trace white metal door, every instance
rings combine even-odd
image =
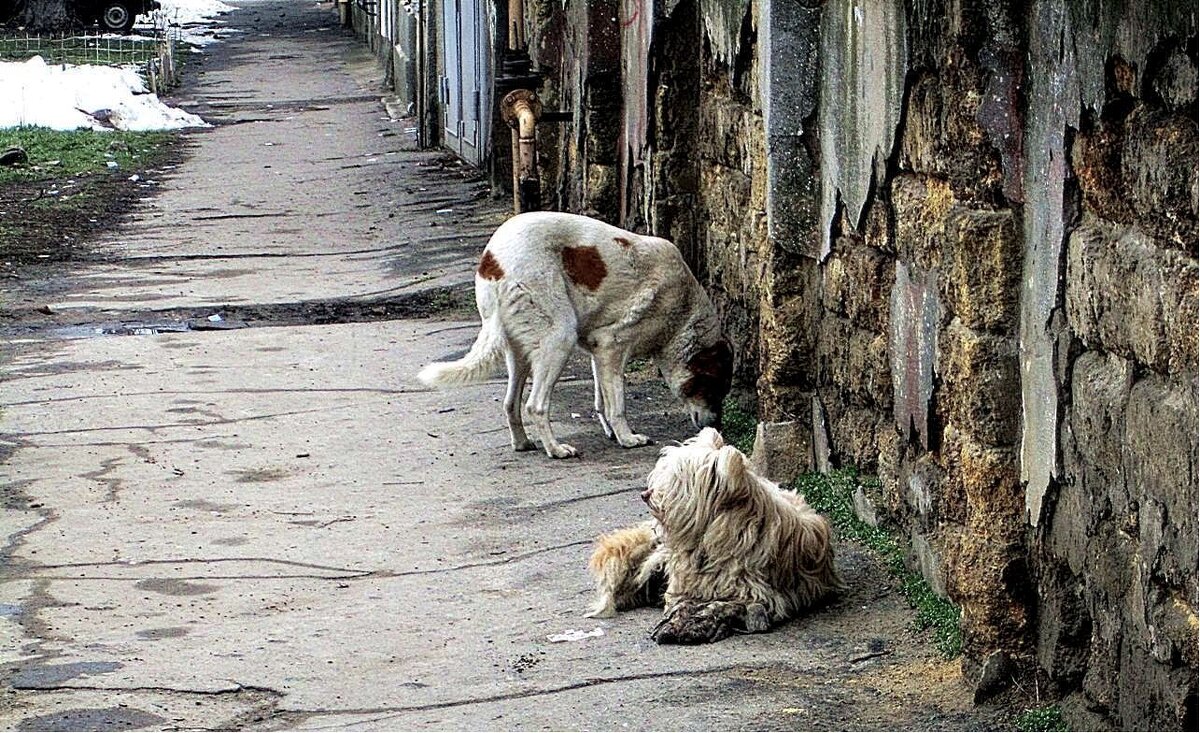
[[[442,99],[444,144],[467,161],[477,164],[481,163],[480,118],[481,83],[484,76],[484,36],[482,0],[441,0],[442,16],[442,46],[444,65],[442,81]]]

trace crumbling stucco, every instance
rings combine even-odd
[[[832,0],[824,5],[821,18],[821,75],[819,125],[821,132],[821,259],[827,257],[831,247],[831,235],[839,201],[843,202],[851,224],[858,226],[870,191],[882,183],[887,161],[891,155],[903,99],[907,57],[906,46],[906,16],[902,0]]]

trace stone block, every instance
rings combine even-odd
[[[1139,109],[1128,119],[1129,131],[1125,138],[1121,156],[1121,179],[1125,185],[1140,227],[1182,251],[1195,255],[1197,235],[1197,203],[1195,195],[1197,176],[1196,160],[1198,155],[1197,126],[1194,110],[1186,114],[1165,114]]]
[[[855,396],[861,404],[874,406],[884,412],[891,407],[892,387],[888,356],[888,341],[886,336],[857,328],[847,319],[828,316],[821,321],[817,346],[817,363],[820,383],[836,385],[842,392]]]
[[[878,515],[874,502],[866,489],[862,486],[858,486],[852,496],[852,501],[855,514],[862,521],[871,526],[878,526],[879,522]]]
[[[943,265],[940,282],[942,299],[948,310],[971,328],[1007,333],[1011,331],[1018,317],[1023,248],[1020,230],[1010,210],[995,211],[972,209],[954,206],[945,221]]]
[[[1065,473],[1074,478],[1073,485],[1086,494],[1077,500],[1080,509],[1092,514],[1125,511],[1132,501],[1125,484],[1121,450],[1125,439],[1125,412],[1136,369],[1134,363],[1118,355],[1105,352],[1088,351],[1076,358],[1071,370],[1071,401],[1063,428]],[[1084,521],[1082,532],[1089,532],[1095,525],[1090,518]],[[1063,508],[1059,507],[1055,515],[1062,515]]]
[[[679,154],[674,150],[651,153],[652,167],[652,185],[653,195],[658,200],[696,192],[699,186],[699,170],[694,161],[687,156]]]
[[[873,248],[857,244],[858,237],[841,237],[837,242],[831,255],[824,263],[822,297],[826,309],[845,316],[857,327],[882,334],[888,331],[889,296],[894,279],[894,259]]]
[[[752,469],[760,475],[779,483],[786,483],[805,473],[813,471],[813,455],[812,436],[807,423],[799,421],[758,422],[753,452],[750,461]]]
[[[1086,345],[1111,351],[1136,360],[1163,374],[1195,373],[1197,357],[1197,263],[1195,258],[1160,246],[1137,229],[1119,229],[1091,219],[1071,234],[1067,254],[1066,306],[1069,325]]]
[[[1123,452],[1126,485],[1139,505],[1139,530],[1142,560],[1155,576],[1170,585],[1187,589],[1190,598],[1196,595],[1196,569],[1199,563],[1197,524],[1197,402],[1195,382],[1190,380],[1175,382],[1156,375],[1148,375],[1136,383],[1130,392]]]
[[[994,447],[1010,447],[1018,438],[1020,411],[1020,384],[1017,345],[1013,336],[1000,336],[974,331],[957,319],[939,334],[937,358],[937,373],[942,378],[937,393],[938,410],[943,416],[943,422],[952,423],[967,431],[982,444]]]
[[[615,166],[596,164],[587,164],[583,201],[585,211],[594,212],[602,218],[610,217],[616,214],[618,206],[617,173]]]
[[[1194,254],[1197,235],[1197,131],[1194,113],[1170,113],[1144,105],[1138,105],[1123,119],[1086,128],[1076,137],[1070,152],[1072,165],[1082,193],[1085,213],[1128,226],[1135,226],[1174,249]]]
[[[895,222],[895,248],[898,259],[924,271],[931,271],[940,267],[942,263],[945,223],[957,201],[948,183],[939,178],[901,174],[893,178],[891,189],[891,198]]]
[[[879,461],[877,473],[881,486],[881,497],[878,504],[886,507],[888,511],[894,513],[900,509],[900,477],[904,455],[904,445],[900,434],[894,425],[885,424],[877,431],[879,456]]]
[[[1067,685],[1075,685],[1081,681],[1087,668],[1092,631],[1091,617],[1087,607],[1084,583],[1079,576],[1055,564],[1050,564],[1041,575],[1038,593],[1038,611],[1037,652],[1040,666],[1052,677]]]
[[[815,258],[819,257],[819,241],[816,235],[819,212],[819,182],[817,164],[804,138],[797,135],[769,135],[767,139],[766,161],[767,187],[766,191],[769,235],[775,246],[794,254]]]
[[[906,513],[912,516],[916,526],[927,532],[935,529],[943,515],[940,504],[945,476],[930,454],[924,454],[912,462],[904,466],[900,475],[900,489],[906,508]]]
[[[946,587],[946,567],[943,557],[936,547],[936,541],[923,534],[913,531],[910,535],[910,563],[929,584],[932,590],[940,596],[945,597],[947,593]]]
[[[1023,605],[1026,589],[1019,586],[1032,580],[1027,570],[1014,574],[1014,563],[1023,563],[1024,554],[1020,549],[1026,529],[1023,498],[1014,451],[984,447],[953,426],[947,426],[939,462],[943,475],[938,518],[962,524],[964,528],[958,568],[970,568],[969,572],[956,573],[957,596],[975,598],[977,603],[996,607],[984,615],[997,615],[998,633],[1022,627],[1027,620],[1027,610]]]
[[[1096,529],[1097,504],[1092,504],[1091,497],[1082,485],[1068,483],[1058,488],[1052,512],[1049,516],[1045,531],[1048,549],[1055,559],[1065,564],[1070,571],[1078,575],[1085,572],[1088,559],[1087,554],[1089,541]]]
[[[1170,51],[1157,70],[1153,74],[1149,86],[1164,104],[1176,110],[1183,111],[1188,108],[1194,108],[1197,102],[1198,73],[1197,66],[1182,47],[1177,46]]]
[[[936,70],[919,73],[909,84],[908,105],[900,142],[900,166],[905,169],[939,177],[950,185],[958,198],[971,201],[989,202],[1001,199],[1004,179],[1000,156],[979,121],[984,100],[985,72],[958,52],[952,52],[956,58]]]
[[[882,424],[879,412],[872,409],[827,402],[830,434],[831,450],[836,459],[837,466],[853,466],[867,473],[873,473],[876,469],[878,458],[878,443],[877,434]]]

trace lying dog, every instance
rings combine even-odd
[[[764,632],[843,586],[835,567],[829,522],[810,508],[801,496],[788,492],[751,471],[743,453],[725,444],[719,433],[709,427],[677,447],[665,447],[649,476],[648,489],[642,494],[654,519],[601,537],[588,563],[600,591],[589,617],[612,617],[616,611],[664,602],[666,611],[652,634],[658,643],[699,643],[719,640],[733,633]]]
[[[428,364],[418,375],[429,386],[450,386],[480,382],[489,377],[503,359],[508,368],[508,384],[505,403],[513,450],[532,449],[520,410],[525,381],[533,377],[525,411],[547,454],[554,459],[577,455],[573,446],[556,441],[549,422],[551,392],[576,344],[591,354],[595,389],[595,409],[606,435],[625,447],[645,446],[649,437],[633,432],[624,417],[624,370],[630,357],[651,356],[674,394],[685,402],[696,427],[719,425],[721,404],[731,385],[732,352],[721,334],[714,306],[671,241],[638,235],[583,216],[548,211],[515,215],[496,230],[483,252],[475,277],[475,296],[483,326],[469,352],[457,361]]]

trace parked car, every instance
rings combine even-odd
[[[78,17],[86,24],[96,23],[105,31],[117,33],[129,33],[137,16],[148,14],[161,7],[159,0],[75,0],[75,10]]]

